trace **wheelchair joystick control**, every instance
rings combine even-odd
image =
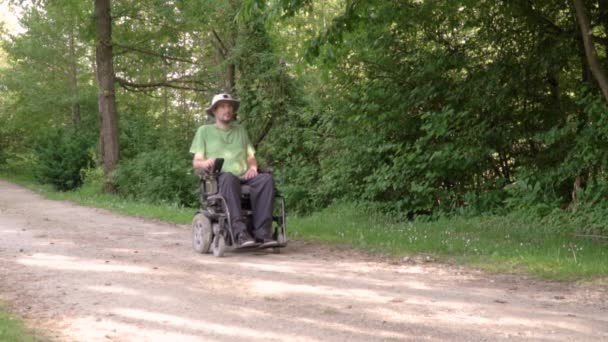
[[[224,162],[224,159],[222,158],[215,159],[215,160],[212,173],[215,174],[216,174],[220,173]]]

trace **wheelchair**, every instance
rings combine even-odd
[[[236,244],[236,237],[232,228],[229,211],[224,198],[219,192],[218,179],[224,159],[216,159],[212,171],[202,170],[198,173],[199,178],[200,200],[201,206],[194,216],[192,224],[192,239],[193,249],[197,252],[203,254],[211,252],[217,257],[222,257],[227,249],[239,250],[250,249],[260,249],[255,247],[248,247],[238,248]],[[271,247],[276,254],[280,249],[287,246],[285,207],[285,201],[275,189],[274,208],[272,219],[272,237],[278,244]],[[242,184],[241,189],[242,194],[241,201],[242,214],[249,233],[253,231],[251,204],[248,186]],[[271,173],[271,170],[260,170],[261,173]]]

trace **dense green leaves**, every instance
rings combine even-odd
[[[90,136],[80,131],[73,129],[60,129],[62,130],[50,131],[44,136],[34,148],[33,175],[42,183],[52,184],[57,189],[62,191],[71,190],[80,186],[83,182],[83,175],[85,170],[92,166],[93,162],[93,151],[91,151],[92,140]]]
[[[589,70],[571,3],[555,0],[506,2],[462,0],[437,1],[333,0],[152,1],[114,0],[113,33],[118,90],[121,151],[124,161],[119,186],[126,195],[190,204],[182,169],[188,168],[188,155],[184,156],[196,127],[204,122],[203,110],[214,92],[229,90],[242,100],[239,118],[248,128],[262,164],[274,167],[277,183],[292,210],[311,211],[339,200],[356,201],[411,217],[423,213],[479,213],[527,208],[539,215],[572,207],[575,179],[584,179],[577,199],[582,208],[597,202],[604,192],[608,159],[607,107]],[[71,1],[64,4],[43,1],[29,7],[23,20],[28,32],[4,41],[9,67],[2,70],[0,83],[5,91],[0,101],[0,160],[26,151],[51,127],[71,126],[74,104],[80,105],[83,127],[96,127],[95,99],[90,6]],[[606,3],[588,2],[599,59],[608,66],[606,47]],[[66,49],[71,27],[77,27],[74,53]],[[74,93],[68,72],[76,64],[78,92]],[[156,170],[153,177],[143,177],[143,171]]]
[[[602,176],[605,159],[603,145],[606,141],[597,130],[602,128],[600,117],[606,117],[606,106],[599,99],[597,90],[581,92],[582,87],[594,87],[588,78],[579,77],[586,66],[581,64],[579,42],[570,7],[562,3],[547,1],[532,9],[526,3],[506,4],[487,1],[399,2],[366,0],[347,2],[344,13],[337,17],[326,31],[310,41],[308,52],[312,62],[327,70],[332,96],[322,99],[327,135],[335,137],[317,149],[325,167],[319,188],[332,198],[346,197],[384,203],[389,208],[410,211],[450,210],[465,206],[486,210],[502,206],[508,196],[525,196],[531,189],[516,193],[504,186],[519,181],[537,184],[536,191],[553,195],[535,197],[535,202],[545,202],[553,208],[570,201],[574,178],[579,175],[591,178]],[[595,104],[590,106],[596,115],[595,120],[589,120],[589,110],[581,106],[580,96]]]
[[[180,153],[174,150],[160,149],[159,150],[141,153],[129,160],[123,162],[115,172],[114,177],[118,192],[123,195],[129,197],[155,203],[163,202],[189,206],[195,206],[197,202],[197,183],[196,178],[190,171],[191,165],[185,153]]]

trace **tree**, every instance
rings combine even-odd
[[[24,151],[46,130],[82,122],[81,130],[91,126],[91,84],[95,74],[99,83],[97,107],[102,124],[99,142],[106,173],[115,168],[119,158],[127,162],[162,145],[168,151],[186,152],[196,126],[202,123],[210,95],[219,91],[231,91],[243,101],[239,118],[246,124],[262,161],[277,166],[277,179],[291,205],[307,209],[326,205],[337,199],[368,201],[385,208],[410,212],[449,211],[466,206],[484,210],[504,206],[514,184],[529,184],[540,201],[554,203],[569,201],[576,176],[608,186],[608,137],[605,88],[601,73],[607,62],[608,0],[566,2],[555,0],[528,1],[452,0],[447,1],[317,0],[220,0],[198,1],[114,0],[111,19],[108,12],[96,15],[97,32],[93,28],[90,13],[110,10],[110,1],[82,2],[25,1],[24,34],[4,41],[10,72],[2,71],[0,83],[5,91],[0,102],[4,152],[18,145]],[[95,47],[97,67],[92,62]]]
[[[92,4],[72,0],[61,2],[35,2],[24,7],[21,22],[24,32],[6,37],[2,42],[2,48],[6,53],[8,65],[0,70],[0,83],[6,93],[3,97],[5,106],[1,111],[0,117],[4,117],[3,126],[16,137],[11,142],[14,151],[21,151],[32,147],[47,130],[76,124],[82,120],[81,130],[96,130],[98,126],[95,105],[94,87],[92,86],[93,74],[89,61],[92,56],[92,50],[86,40],[89,23],[88,15],[92,9]]]
[[[573,0],[576,16],[578,21],[587,59],[592,73],[599,85],[605,100],[608,102],[608,80],[602,66],[595,47],[594,44],[593,34],[585,6],[582,0]]]
[[[95,0],[96,29],[97,37],[96,57],[97,73],[99,88],[98,98],[99,110],[101,117],[101,152],[103,165],[105,173],[108,174],[116,168],[119,158],[118,124],[116,104],[115,85],[114,86],[115,78],[113,62],[112,32],[111,9],[110,0]]]

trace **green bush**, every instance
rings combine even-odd
[[[521,180],[504,187],[509,196],[504,202],[507,208],[513,211],[526,212],[534,215],[538,217],[543,217],[560,208],[560,200],[559,196],[546,189],[540,182],[530,183],[525,180]]]
[[[92,144],[85,133],[74,129],[60,129],[53,130],[43,137],[34,148],[35,161],[33,165],[33,173],[35,177],[39,182],[53,185],[57,189],[61,191],[71,190],[80,186],[83,181],[82,170],[89,168],[93,163],[90,149]]]
[[[197,187],[197,178],[192,174],[190,158],[173,150],[164,149],[139,153],[135,158],[121,162],[113,175],[118,193],[127,197],[155,203],[172,203],[185,206],[196,206],[198,202],[196,193]]]
[[[608,237],[608,205],[605,200],[608,196],[608,183],[605,178],[598,178],[590,180],[584,189],[580,189],[577,193],[577,200],[576,204],[571,206],[568,211],[569,219],[574,222],[575,232],[581,234],[595,235]]]

